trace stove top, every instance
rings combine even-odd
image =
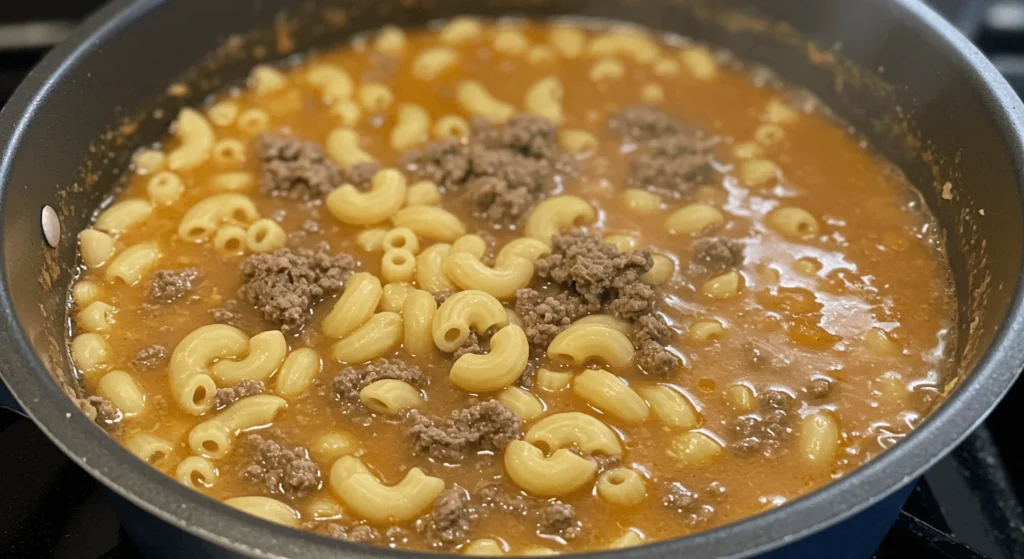
[[[897,521],[873,559],[1024,559],[1024,451],[1019,444],[1019,420],[1015,411],[1024,408],[1024,383],[1019,383],[981,428],[921,479]],[[0,483],[0,557],[71,559],[137,559],[143,557],[120,527],[102,488],[56,449],[30,421],[11,412],[0,409],[0,454],[5,478],[17,483]],[[52,0],[44,2],[0,2],[0,106],[48,47],[61,39],[79,20],[101,4],[101,0]],[[928,0],[988,54],[1018,92],[1024,94],[1024,0]]]

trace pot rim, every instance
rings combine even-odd
[[[1024,338],[1024,271],[1022,267],[1007,314],[987,351],[961,386],[906,439],[843,478],[770,511],[694,535],[652,543],[641,547],[584,554],[594,556],[615,555],[622,558],[677,557],[739,559],[781,547],[842,521],[870,507],[911,482],[968,436],[985,418],[1010,387],[1024,364],[1024,344],[1011,343]],[[340,553],[353,558],[383,557],[410,558],[418,553],[334,541],[322,536],[279,526],[248,515],[194,492],[153,468],[140,466],[141,462],[85,417],[52,380],[17,320],[5,270],[0,286],[0,347],[10,348],[1,376],[28,416],[69,458],[112,491],[161,520],[219,546],[251,557],[337,557]],[[0,216],[10,191],[10,170],[27,129],[45,99],[61,85],[69,69],[106,40],[165,0],[115,0],[86,20],[65,42],[53,49],[25,79],[0,114],[0,137],[10,138],[0,153]],[[881,4],[921,30],[946,55],[952,57],[979,87],[979,94],[1000,127],[1002,139],[1015,164],[1017,188],[1024,200],[1024,105],[996,69],[963,35],[925,4],[912,0],[887,0]],[[6,259],[0,243],[0,262]]]

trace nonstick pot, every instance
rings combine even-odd
[[[275,61],[385,24],[416,25],[461,13],[541,17],[569,15],[627,20],[715,44],[811,90],[904,171],[939,218],[953,268],[958,299],[958,326],[950,335],[955,363],[945,385],[950,397],[905,441],[841,480],[767,513],[690,537],[604,554],[624,558],[869,557],[894,519],[914,480],[979,424],[1013,382],[1024,363],[1021,268],[1024,243],[1022,104],[997,72],[967,40],[924,5],[910,0],[485,0],[367,0],[301,1],[119,0],[100,11],[35,69],[0,114],[0,209],[2,280],[0,287],[2,376],[16,403],[67,455],[108,488],[126,528],[143,551],[152,557],[412,557],[410,553],[343,543],[263,522],[193,492],[134,458],[81,413],[68,396],[79,392],[65,349],[67,288],[75,273],[75,235],[115,187],[133,149],[160,140],[178,109],[240,79],[255,61]],[[39,218],[45,206],[53,208],[64,233],[52,248],[43,237]]]

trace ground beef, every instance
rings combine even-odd
[[[118,423],[122,417],[120,411],[107,400],[99,396],[90,396],[88,397],[74,400],[78,407],[94,422],[103,427],[108,428]]]
[[[243,470],[243,475],[248,482],[260,484],[262,492],[275,495],[279,494],[292,499],[300,498],[317,489],[320,483],[320,472],[317,466],[309,457],[308,451],[302,447],[287,448],[272,440],[268,440],[254,434],[248,437],[248,442],[253,451],[254,463]]]
[[[502,179],[494,177],[481,177],[468,184],[467,188],[475,215],[489,222],[512,224],[519,223],[529,212],[538,200],[537,193],[525,186],[515,186]]]
[[[351,401],[358,400],[360,391],[367,386],[379,380],[390,379],[400,380],[413,385],[426,384],[426,377],[419,368],[397,359],[378,359],[366,365],[358,367],[349,367],[342,369],[332,382],[333,389],[338,398]]]
[[[445,302],[450,296],[454,294],[454,291],[441,291],[433,294],[436,304],[439,306]]]
[[[432,181],[445,190],[451,192],[465,191],[475,215],[496,227],[508,227],[518,224],[540,199],[555,188],[558,176],[576,172],[576,163],[572,157],[561,153],[558,147],[555,126],[542,117],[524,114],[515,116],[505,124],[495,125],[479,119],[473,122],[473,135],[467,140],[445,138],[403,155],[403,165],[416,177]]]
[[[582,523],[577,519],[574,506],[556,501],[541,509],[539,513],[538,531],[542,534],[558,536],[565,540],[571,540],[576,538],[582,530]]]
[[[346,542],[359,543],[372,542],[380,539],[380,533],[374,528],[367,525],[360,525],[349,527],[334,523],[327,524],[326,532],[329,537]]]
[[[164,363],[167,357],[167,350],[163,345],[155,344],[143,349],[137,353],[133,363],[137,370],[144,370],[153,369]]]
[[[834,387],[833,381],[827,378],[819,377],[811,380],[804,389],[809,399],[815,400],[819,400],[827,398],[831,395]]]
[[[371,186],[372,180],[376,174],[381,168],[380,164],[369,162],[356,164],[347,169],[344,173],[343,183],[352,185],[360,190],[368,190]]]
[[[641,276],[649,270],[654,263],[648,250],[621,252],[613,245],[603,242],[598,236],[575,231],[567,234],[555,235],[552,239],[552,253],[537,260],[535,264],[536,275],[578,292],[589,306],[599,308],[606,307],[624,318],[633,319],[652,310],[655,302],[655,291],[640,281]]]
[[[637,153],[632,159],[629,180],[635,186],[648,189],[663,195],[675,197],[685,195],[695,187],[713,182],[717,173],[712,163],[714,142],[697,135],[676,135],[655,140],[649,143],[645,149]]]
[[[169,304],[183,297],[191,291],[194,283],[199,276],[199,272],[195,267],[176,270],[158,270],[154,275],[150,284],[149,295],[150,299],[159,303]]]
[[[616,290],[617,296],[607,305],[607,309],[614,315],[631,320],[636,320],[641,317],[651,314],[654,310],[656,305],[657,293],[656,289],[650,285],[629,279],[618,280]]]
[[[488,352],[489,343],[487,339],[480,336],[475,331],[471,330],[469,335],[463,345],[454,351],[452,355],[453,359],[457,359],[463,355],[470,354],[484,354]]]
[[[471,504],[468,492],[456,485],[445,490],[436,500],[426,523],[426,537],[428,542],[436,546],[447,546],[465,541],[473,521],[477,516],[475,509]]]
[[[680,515],[685,523],[691,527],[707,522],[714,516],[715,510],[712,504],[717,502],[724,493],[724,487],[716,482],[712,482],[704,492],[700,493],[690,490],[678,482],[672,482],[663,496],[661,501],[662,505]]]
[[[782,390],[768,390],[758,396],[760,414],[743,415],[729,425],[733,441],[729,447],[742,456],[758,454],[773,458],[781,452],[782,443],[792,435],[791,416],[796,402],[792,396]]]
[[[640,316],[634,323],[634,337],[639,346],[649,341],[665,344],[669,342],[672,334],[672,331],[663,317],[657,313],[651,313]]]
[[[322,246],[317,250],[283,248],[271,253],[255,254],[245,260],[242,270],[244,283],[240,290],[240,296],[255,308],[264,319],[277,325],[286,333],[300,330],[308,317],[314,304],[323,296],[340,290],[355,268],[355,260],[348,254],[329,255],[326,247]]]
[[[671,378],[681,366],[681,359],[663,345],[653,341],[648,341],[641,344],[636,353],[635,359],[638,367],[646,374],[662,378]]]
[[[528,390],[532,388],[535,382],[536,374],[536,369],[533,363],[528,362],[527,367],[516,382],[517,386],[525,390]]]
[[[535,499],[516,495],[510,494],[497,485],[488,485],[479,490],[483,508],[484,507],[500,510],[502,513],[524,516],[528,514],[531,509],[531,505],[535,505]]]
[[[432,419],[414,410],[410,413],[412,424],[409,430],[409,434],[413,440],[415,453],[426,455],[436,460],[447,462],[458,462],[473,454],[482,451],[498,452],[505,448],[510,442],[521,437],[519,418],[505,406],[496,400],[490,400],[459,410],[455,410],[445,419]]]
[[[524,329],[531,347],[538,349],[546,348],[554,337],[576,320],[592,312],[599,310],[599,306],[589,306],[582,296],[573,291],[561,291],[551,296],[543,296],[535,289],[525,288],[517,291],[515,309],[524,322]]]
[[[433,182],[440,187],[451,190],[456,190],[464,186],[471,173],[468,144],[456,138],[445,138],[430,143],[420,149],[407,152],[402,156],[402,164],[419,178]]]
[[[239,302],[233,299],[224,302],[224,307],[213,308],[208,311],[215,323],[228,325],[238,327],[242,321],[242,316],[238,309]]]
[[[262,394],[266,392],[266,387],[263,381],[253,380],[245,380],[232,387],[218,388],[215,394],[215,407],[219,409],[227,406],[239,400],[250,396]]]
[[[744,262],[743,245],[737,241],[721,238],[708,238],[699,240],[694,246],[690,269],[692,275],[702,277],[718,275],[739,267]]]
[[[342,174],[338,167],[329,159],[318,144],[275,133],[262,133],[255,139],[255,153],[261,165],[260,180],[263,191],[272,196],[305,200],[320,199],[342,183]]]
[[[668,136],[673,136],[688,133],[689,129],[675,118],[653,107],[646,105],[633,105],[620,110],[609,119],[608,126],[612,132],[631,142],[645,142]]]

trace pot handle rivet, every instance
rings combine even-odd
[[[61,227],[59,219],[55,210],[50,205],[46,205],[42,208],[41,219],[41,224],[43,235],[48,245],[53,248],[56,248],[60,240],[61,232]]]

